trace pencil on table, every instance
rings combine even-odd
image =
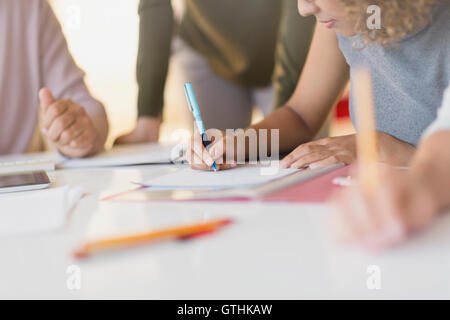
[[[379,186],[378,161],[377,142],[374,99],[372,81],[370,71],[366,69],[358,69],[354,75],[353,80],[356,108],[355,107],[357,128],[357,147],[360,182],[364,191],[370,194]]]
[[[203,223],[171,228],[163,230],[129,236],[108,239],[87,243],[77,250],[74,254],[76,258],[85,258],[94,254],[114,249],[130,247],[144,244],[152,242],[174,239],[182,239],[201,234],[206,234],[215,231],[221,227],[231,223],[232,221],[228,219],[221,219]]]

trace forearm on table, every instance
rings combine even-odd
[[[429,191],[435,200],[437,208],[440,212],[450,208],[450,148],[448,148],[450,137],[450,131],[439,131],[430,136],[420,145],[416,156],[413,161],[410,169],[410,173],[415,183],[421,183],[425,189]]]
[[[378,143],[378,147],[379,161],[390,165],[397,166],[409,166],[414,156],[416,151],[416,147],[406,142],[400,140],[386,133],[378,132],[377,135]]]
[[[267,150],[271,151],[272,147],[271,139],[272,130],[279,130],[279,149],[280,155],[291,151],[299,145],[308,141],[313,137],[315,133],[307,125],[300,115],[297,113],[289,106],[285,106],[272,113],[262,121],[248,128],[256,131],[259,142],[260,129],[267,129]]]

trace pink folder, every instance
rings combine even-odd
[[[316,177],[294,186],[287,188],[263,198],[263,201],[272,202],[276,202],[313,203],[322,203],[327,201],[335,190],[341,187],[333,185],[333,180],[337,177],[349,176],[351,170],[351,166],[345,166]]]

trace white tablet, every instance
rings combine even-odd
[[[51,182],[47,175],[45,171],[36,171],[38,172],[18,173],[0,175],[0,193],[5,193],[25,191],[35,190],[48,188],[51,184]]]

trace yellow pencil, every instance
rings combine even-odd
[[[354,91],[356,120],[358,132],[357,135],[357,146],[360,182],[365,193],[371,194],[379,185],[378,163],[377,140],[375,114],[374,99],[372,81],[370,71],[366,69],[360,69],[355,72],[352,81],[353,81]]]
[[[75,257],[80,259],[85,258],[94,254],[114,249],[130,247],[145,244],[151,242],[153,242],[174,239],[181,239],[190,237],[215,231],[221,227],[231,223],[232,221],[228,219],[221,219],[204,223],[172,228],[146,233],[129,236],[108,239],[92,242],[85,244],[74,253]]]

